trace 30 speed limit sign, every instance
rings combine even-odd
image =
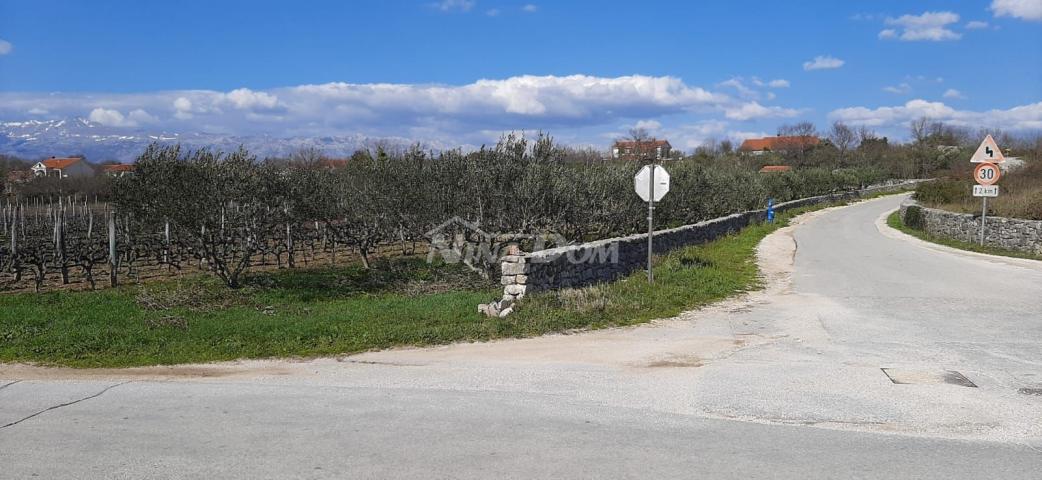
[[[986,186],[995,184],[1001,178],[1001,171],[998,165],[991,163],[981,163],[974,169],[974,178],[978,184]]]

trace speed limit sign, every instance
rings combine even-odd
[[[1001,172],[998,165],[991,163],[981,163],[974,169],[974,178],[978,184],[986,186],[995,184],[1001,178]]]

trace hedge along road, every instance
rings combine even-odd
[[[55,478],[189,476],[338,478],[343,477],[464,478],[529,477],[900,478],[1032,478],[1042,466],[1042,396],[1032,394],[1042,386],[1041,264],[1010,262],[931,249],[886,230],[879,220],[905,198],[900,195],[812,213],[765,239],[759,251],[769,288],[744,298],[640,327],[425,349],[405,349],[305,362],[255,361],[200,366],[81,372],[0,366],[0,445],[6,475]]]

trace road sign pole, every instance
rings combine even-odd
[[[982,212],[981,221],[980,242],[981,247],[984,245],[985,231],[985,224],[987,205],[987,197],[982,197]]]
[[[648,282],[653,284],[654,278],[652,264],[653,238],[654,228],[653,220],[654,202],[655,194],[654,189],[655,185],[655,170],[656,166],[653,162],[651,165],[651,175],[649,175],[649,192],[650,192],[648,204],[648,241],[647,264],[647,272]]]

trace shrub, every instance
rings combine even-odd
[[[934,181],[922,183],[917,186],[915,194],[916,200],[928,204],[934,205],[952,203],[963,200],[968,197],[971,187],[969,182],[965,181],[950,179],[939,179]]]
[[[910,205],[906,207],[903,223],[908,227],[919,230],[925,229],[925,221],[922,212],[922,208],[916,205]]]

